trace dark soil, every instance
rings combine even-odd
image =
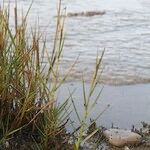
[[[41,138],[37,132],[31,132],[30,128],[29,127],[27,128],[22,130],[18,132],[17,132],[11,136],[1,142],[0,146],[0,150],[37,150],[41,149],[43,150],[43,144]],[[54,138],[49,140],[48,143],[48,148],[44,149],[45,150],[70,150],[72,149],[72,145],[69,144],[68,141],[70,137],[69,133],[68,135],[65,129],[62,129],[60,133],[61,134],[56,135]]]

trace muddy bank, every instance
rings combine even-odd
[[[69,12],[67,13],[67,17],[90,17],[98,15],[103,15],[107,12],[103,11],[84,11],[86,12],[82,11],[84,12]]]
[[[97,16],[101,16],[107,13],[104,11],[82,11],[80,12],[69,12],[65,15],[61,15],[61,17],[70,17],[68,18],[73,17],[90,17]],[[57,17],[59,16],[54,16]]]

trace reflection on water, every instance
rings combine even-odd
[[[105,48],[106,49],[105,54],[103,61],[103,74],[102,79],[103,83],[110,84],[122,84],[143,83],[150,82],[150,11],[147,6],[150,6],[150,2],[147,0],[91,0],[86,0],[86,2],[83,0],[78,1],[70,0],[63,0],[63,5],[67,7],[67,11],[70,12],[93,11],[94,10],[101,11],[105,10],[106,14],[101,16],[85,17],[68,18],[66,22],[66,30],[67,30],[65,46],[64,51],[64,68],[67,68],[68,64],[71,64],[78,56],[80,54],[79,60],[72,74],[73,79],[81,76],[83,70],[85,74],[91,74],[95,60],[97,50],[101,51]],[[56,14],[56,0],[36,0],[33,5],[29,18],[30,22],[34,24],[34,19],[35,21],[38,15],[40,19],[39,23],[42,29],[49,24],[49,28],[47,28],[47,32],[49,41],[51,46],[51,38],[54,32],[54,17]],[[27,10],[31,0],[19,0],[18,3],[18,7],[21,9]],[[11,0],[11,8],[16,0]],[[50,22],[46,21],[50,19]]]

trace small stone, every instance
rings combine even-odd
[[[124,149],[125,150],[130,150],[129,147],[125,146]]]
[[[149,135],[150,133],[149,128],[144,128],[143,127],[142,132],[144,135]]]
[[[149,126],[147,123],[143,122],[140,123],[144,126],[142,127],[145,128]]]
[[[141,138],[142,138],[140,135],[129,130],[117,129],[109,129],[104,131],[104,135],[108,140],[110,144],[114,146],[121,147],[128,145],[140,144],[139,143],[141,142]]]
[[[8,149],[10,145],[8,141],[5,142],[5,147]]]

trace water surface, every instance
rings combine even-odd
[[[67,7],[67,12],[95,11],[101,11],[105,10],[106,14],[102,16],[84,17],[79,17],[67,18],[66,23],[66,39],[64,49],[64,63],[63,67],[68,69],[68,65],[74,62],[76,58],[80,55],[78,62],[76,66],[72,72],[72,80],[77,79],[81,77],[82,73],[86,74],[91,75],[95,61],[97,51],[102,51],[105,47],[105,54],[102,67],[103,69],[103,75],[101,79],[103,83],[116,85],[117,84],[126,84],[145,83],[150,82],[150,11],[149,7],[150,5],[150,1],[146,0],[86,0],[86,2],[83,0],[63,0],[63,7]],[[33,26],[39,17],[39,24],[42,30],[48,25],[46,32],[47,34],[47,38],[49,43],[48,47],[51,47],[55,28],[55,20],[57,4],[57,0],[35,0],[31,9],[29,17],[29,21]],[[18,8],[25,11],[27,10],[31,2],[30,0],[18,0]],[[10,5],[12,11],[16,0],[10,0]],[[9,3],[5,0],[5,4]],[[51,48],[48,50],[51,51]]]
[[[141,126],[141,121],[144,121],[150,123],[150,116],[149,118],[150,110],[150,96],[149,94],[150,84],[138,84],[140,85],[116,86],[104,86],[103,90],[99,99],[97,103],[90,113],[89,118],[95,119],[102,112],[106,109],[106,111],[101,115],[97,121],[96,121],[98,126],[102,125],[106,127],[110,128],[113,122],[114,126],[114,127],[118,127],[127,129],[131,129],[134,124],[136,128]],[[74,92],[72,97],[76,106],[78,112],[80,117],[82,118],[84,113],[83,104],[84,103],[83,96],[82,83],[78,82],[70,82],[72,83],[67,83],[63,85],[58,95],[58,100],[61,101],[67,99],[70,92],[71,94],[73,90]],[[101,90],[102,86],[98,86],[96,89],[94,94],[90,101],[91,105],[93,103],[94,99],[99,92]],[[75,112],[74,111],[71,113],[74,123],[77,125],[79,121],[78,120]],[[87,92],[89,88],[89,84],[85,84],[86,90]],[[74,108],[70,108],[68,112],[72,110]],[[106,106],[110,105],[110,107],[109,108]]]

